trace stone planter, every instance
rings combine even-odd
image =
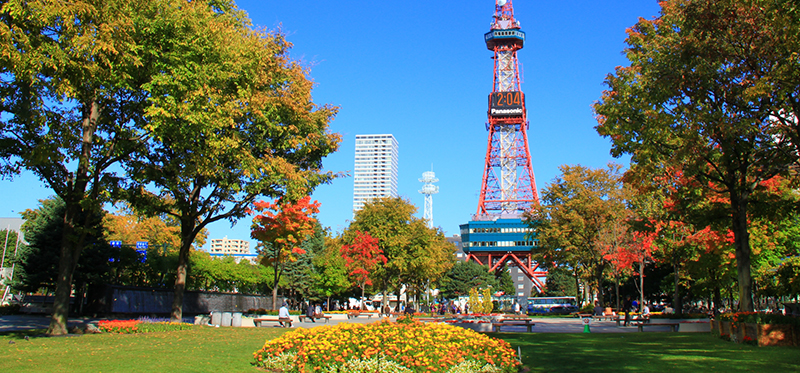
[[[721,336],[724,335],[729,337],[727,338],[731,338],[732,336],[731,322],[727,321],[719,321],[719,331]]]
[[[792,325],[779,324],[775,325],[765,324],[753,324],[757,325],[756,336],[759,346],[791,346],[800,344],[798,341],[798,328]]]
[[[731,325],[732,332],[731,337],[732,340],[738,343],[742,343],[747,340],[752,341],[758,341],[758,324],[752,323],[738,323]]]

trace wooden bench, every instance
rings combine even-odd
[[[360,317],[358,316],[367,316],[370,320],[373,315],[373,313],[367,312],[348,312],[348,319]]]
[[[530,333],[532,330],[532,328],[535,324],[530,319],[526,320],[514,320],[504,319],[499,322],[493,322],[492,325],[495,332],[500,332],[502,327],[513,326],[526,326],[526,331]]]
[[[642,318],[641,316],[637,315],[630,315],[630,319],[629,320],[632,324],[644,322],[645,323],[649,323],[649,317],[646,317]],[[619,325],[620,327],[620,323],[625,321],[625,315],[623,314],[619,314],[621,315],[617,315],[616,323],[618,327]]]
[[[285,320],[281,320],[277,318],[255,318],[257,319],[253,319],[254,325],[257,327],[261,327],[261,324],[267,322],[271,322],[278,323],[280,326],[282,322],[288,324],[288,328],[292,326],[292,321],[291,319]]]
[[[675,323],[655,323],[637,322],[636,325],[638,328],[638,332],[643,332],[643,328],[646,326],[669,326],[672,332],[677,332],[679,324]]]
[[[317,319],[324,319],[325,323],[328,323],[332,316],[326,315],[322,315],[320,316],[315,316],[312,318]],[[305,315],[298,315],[299,321],[303,322],[305,318],[309,317]]]
[[[443,317],[418,317],[416,318],[413,319],[422,322],[442,322],[446,319]]]
[[[594,319],[592,320],[601,321],[605,321],[603,320],[610,321],[615,321],[615,320],[617,317],[617,315],[595,315],[591,317]]]

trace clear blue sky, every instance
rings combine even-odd
[[[492,88],[492,52],[486,49],[482,35],[488,31],[494,10],[494,0],[430,1],[333,1],[305,0],[285,1],[241,0],[236,3],[248,12],[254,25],[274,29],[280,27],[294,45],[290,55],[311,67],[311,76],[317,84],[312,96],[317,104],[331,103],[342,108],[330,128],[344,137],[339,151],[324,160],[324,168],[335,172],[353,170],[355,134],[393,133],[399,143],[399,194],[417,206],[421,217],[424,200],[418,178],[432,167],[439,179],[440,193],[433,196],[434,224],[450,236],[476,212],[488,135],[485,127],[488,95]],[[539,191],[559,174],[558,167],[564,164],[602,167],[611,161],[626,164],[628,159],[616,160],[609,155],[610,142],[596,134],[591,104],[602,95],[604,77],[617,66],[629,64],[623,56],[625,29],[635,24],[639,17],[652,18],[659,14],[656,0],[574,0],[552,1],[514,0],[515,15],[527,35],[526,45],[518,54],[523,70],[522,89],[526,95],[532,163]],[[321,202],[320,223],[337,233],[344,229],[352,217],[353,179],[347,177],[319,187],[312,197]],[[37,201],[52,194],[28,172],[10,181],[0,181],[0,217],[17,217],[21,210],[37,207]],[[249,239],[249,218],[232,227],[226,221],[209,225],[209,237]]]

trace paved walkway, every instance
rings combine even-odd
[[[0,316],[0,333],[7,332],[42,329],[48,329],[50,322],[50,316],[42,315],[7,315],[3,316]],[[80,327],[97,319],[79,318],[68,318],[68,330],[76,326]]]
[[[5,332],[39,329],[46,329],[49,325],[50,320],[49,316],[37,315],[11,315],[7,316],[0,316],[0,333]],[[536,333],[583,333],[584,329],[581,319],[577,318],[532,318],[535,325],[531,330]],[[617,326],[615,321],[593,321],[590,326],[591,333],[620,333],[639,332],[636,326],[625,327]],[[300,327],[309,328],[322,325],[334,325],[340,323],[371,323],[377,321],[377,318],[358,317],[353,319],[333,319],[327,324],[323,321],[313,322],[295,322],[293,327]],[[84,325],[99,320],[84,318],[70,318],[68,322],[68,328]],[[670,328],[666,326],[654,326],[646,328],[646,332],[670,332]],[[525,326],[503,327],[503,332],[525,332]],[[274,327],[280,326],[270,325]]]

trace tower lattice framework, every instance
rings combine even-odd
[[[532,259],[531,248],[533,244],[513,242],[508,246],[509,241],[497,242],[512,237],[522,240],[532,240],[528,234],[518,234],[516,228],[481,228],[481,222],[511,219],[524,226],[521,218],[523,213],[539,203],[539,199],[532,167],[527,133],[528,125],[524,94],[521,88],[520,67],[516,52],[524,47],[525,35],[514,15],[512,0],[495,0],[495,12],[490,31],[484,35],[487,48],[493,52],[494,68],[493,87],[488,102],[488,121],[486,125],[489,134],[480,197],[476,217],[468,226],[472,246],[466,250],[467,261],[472,260],[487,266],[493,272],[508,266],[517,266],[539,291],[543,291],[545,285],[541,279],[547,274]],[[481,242],[487,231],[499,234],[495,241]]]
[[[527,135],[528,125],[524,94],[521,89],[520,73],[517,51],[523,48],[526,34],[520,30],[519,22],[515,19],[512,1],[496,0],[495,13],[491,29],[485,36],[487,48],[493,51],[494,69],[493,90],[489,97],[489,104],[487,128],[489,135],[480,196],[477,214],[517,214],[527,210],[539,202],[531,161]]]

